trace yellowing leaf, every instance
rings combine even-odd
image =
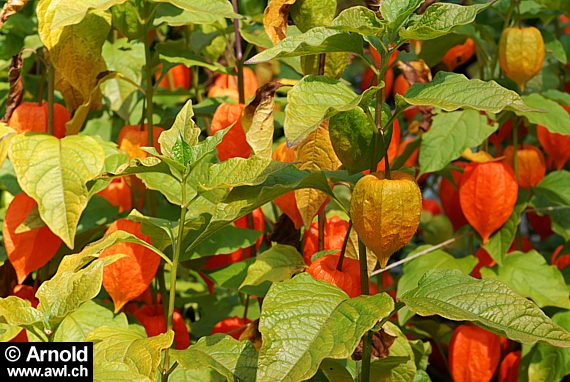
[[[290,6],[294,4],[296,0],[270,0],[270,1],[264,12],[263,24],[266,32],[272,40],[273,44],[277,44],[286,37],[288,15]]]
[[[133,328],[124,328],[100,326],[87,335],[85,341],[94,342],[93,349],[93,360],[95,380],[109,380],[110,376],[116,377],[117,370],[126,371],[125,380],[145,380],[144,377],[154,380],[156,372],[161,360],[162,351],[170,347],[174,338],[174,333],[171,331],[147,338],[145,334]]]
[[[489,162],[497,160],[494,158],[488,153],[484,151],[479,151],[475,153],[469,148],[466,148],[462,154],[462,158],[463,157],[473,162],[482,163]]]
[[[74,110],[89,100],[91,91],[97,85],[97,76],[106,70],[106,65],[101,54],[102,46],[110,30],[111,22],[111,14],[103,11],[93,11],[87,14],[80,23],[60,28],[54,28],[52,24],[56,15],[56,9],[59,2],[48,0],[41,0],[37,5],[38,27],[40,38],[48,50],[50,63],[54,66],[56,77],[55,88],[61,91],[68,106]],[[101,102],[95,102],[92,107],[97,107]]]
[[[296,149],[296,161],[300,163],[296,166],[301,170],[336,170],[342,165],[335,153],[330,139],[328,127],[328,121],[325,121],[300,144]],[[306,189],[295,190],[295,196],[298,208],[302,218],[305,227],[309,227],[313,218],[327,198],[326,194],[315,189],[305,188]]]
[[[252,102],[244,109],[242,116],[242,126],[246,133],[246,139],[249,145],[252,149],[255,155],[270,158],[272,154],[272,150],[274,127],[274,99],[275,91],[282,85],[278,82],[270,82],[257,90],[256,95]]]
[[[345,252],[346,257],[359,260],[359,254],[358,235],[354,229],[351,229],[348,244],[347,242],[346,254]],[[373,272],[376,266],[378,260],[376,256],[373,251],[366,247],[367,261],[367,271],[369,275]]]
[[[86,183],[100,174],[103,169],[105,157],[104,149],[92,138],[87,136],[70,136],[60,139],[51,136],[38,134],[34,135],[22,134],[14,137],[9,149],[9,157],[14,167],[19,183],[23,190],[37,202],[40,215],[51,231],[61,238],[69,248],[73,248],[75,232],[82,212],[87,205],[88,195]]]
[[[15,135],[15,130],[10,127],[6,124],[0,121],[0,168],[3,164],[3,163],[7,156],[9,147],[12,139]]]

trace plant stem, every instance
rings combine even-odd
[[[247,293],[245,302],[244,307],[243,319],[244,323],[247,318],[249,305],[250,299],[250,295],[248,294]]]
[[[359,245],[359,253],[360,267],[361,295],[369,295],[369,284],[367,266],[367,258],[366,247],[364,243],[360,239],[358,243]]]
[[[350,234],[352,227],[352,220],[349,220],[349,225],[343,243],[341,251],[337,265],[336,269],[339,271],[342,271],[343,259],[344,261],[345,254],[349,239],[350,239]]]
[[[236,57],[236,62],[238,78],[239,104],[245,104],[244,78],[243,73],[243,54],[241,38],[241,34],[239,28],[239,20],[234,18],[235,41]],[[238,13],[238,4],[237,0],[232,0],[233,9],[236,14]]]
[[[38,89],[38,94],[37,96],[38,100],[38,104],[40,107],[43,103],[44,89],[47,71],[47,67],[44,68],[42,63],[42,59],[40,57],[41,51],[37,51],[39,52],[36,52],[36,64],[38,72],[39,72],[40,78]]]
[[[165,279],[164,272],[164,263],[165,262],[161,261],[158,268],[156,276],[158,283],[159,294],[161,298],[161,302],[163,306],[165,317],[168,315],[168,311],[167,304],[164,303],[168,300],[167,296],[167,292]]]
[[[376,93],[375,118],[375,124],[376,128],[373,137],[374,141],[373,146],[373,157],[371,162],[370,173],[376,172],[378,164],[380,160],[378,157],[378,153],[380,149],[384,149],[385,171],[386,180],[391,178],[389,161],[388,158],[388,148],[386,143],[382,121],[382,109],[384,96],[385,86]],[[379,73],[378,78],[378,82],[384,79],[388,66],[388,58],[386,50],[382,50],[380,53],[380,62],[378,70]],[[390,128],[390,121],[393,122],[393,119],[391,118],[386,128]]]
[[[194,89],[195,96],[198,103],[201,103],[203,100],[202,93],[201,95],[199,84],[199,68],[198,66],[194,66],[192,72],[192,85]]]
[[[184,229],[185,221],[188,208],[186,201],[185,187],[182,187],[182,196],[181,194],[182,203],[178,228],[178,234],[176,240],[176,244],[171,269],[169,298],[167,318],[167,332],[173,329],[173,317],[176,292],[176,284],[177,270],[181,252],[182,252],[182,248]],[[166,348],[163,366],[163,370],[167,370],[169,363],[169,349]],[[168,372],[164,371],[162,380],[166,382],[169,376]],[[184,185],[186,180],[186,176],[183,176],[182,183]]]
[[[48,103],[48,134],[53,136],[54,130],[54,97],[55,75],[55,69],[51,63],[47,66],[48,76],[48,93],[47,97]]]
[[[324,249],[324,237],[326,221],[326,214],[323,208],[322,210],[318,212],[318,251],[323,251]]]
[[[518,173],[518,122],[519,124],[518,118],[514,118],[513,123],[513,168],[515,175],[515,177],[518,184]]]
[[[145,0],[143,9],[144,15],[143,39],[145,52],[145,69],[146,85],[145,92],[146,108],[145,112],[146,116],[148,137],[147,143],[149,147],[153,147],[153,102],[154,88],[152,84],[153,74],[152,56],[150,47],[151,43],[149,39],[149,33],[152,28],[153,17],[151,15],[153,11],[147,0]]]
[[[318,74],[320,75],[324,75],[325,73],[326,58],[326,54],[325,53],[321,53],[318,57],[319,61],[318,66]]]
[[[368,331],[363,338],[362,363],[360,378],[360,382],[369,382],[370,376],[371,348],[372,332]],[[367,267],[367,253],[365,244],[359,239],[359,255],[360,269],[361,291],[361,295],[369,295],[369,283]]]

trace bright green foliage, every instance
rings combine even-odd
[[[362,38],[358,35],[339,31],[324,27],[316,27],[303,34],[287,37],[278,44],[258,54],[246,62],[249,64],[254,64],[272,60],[277,58],[281,58],[303,56],[313,54],[348,51],[353,53],[362,54]]]
[[[257,353],[250,341],[238,341],[226,335],[218,334],[216,335],[202,338],[197,343],[182,351],[172,351],[172,358],[177,361],[182,369],[192,370],[204,368],[210,368],[222,375],[229,381],[255,381],[256,375]]]
[[[248,268],[247,275],[240,288],[243,292],[259,296],[264,296],[272,283],[282,281],[288,280],[295,274],[303,271],[306,266],[303,258],[294,247],[284,245],[276,244],[266,251],[258,255],[254,263]]]
[[[447,34],[455,27],[468,24],[474,21],[476,15],[489,7],[492,3],[472,5],[470,6],[462,6],[454,4],[440,3],[430,5],[424,14],[413,20],[413,23],[407,28],[400,31],[401,36],[408,39],[423,40],[428,40],[442,36]]]
[[[476,265],[477,260],[474,256],[470,256],[462,258],[455,258],[449,254],[442,250],[437,250],[404,264],[403,274],[398,283],[397,296],[399,298],[407,292],[417,287],[420,280],[425,274],[431,270],[450,270],[455,269],[460,271],[465,274],[469,274]],[[400,310],[398,317],[399,321],[402,325],[414,315],[406,306]],[[430,247],[426,245],[419,247],[407,256],[412,256],[417,253]]]
[[[552,220],[552,229],[566,240],[570,239],[570,216],[566,210],[570,205],[570,172],[564,170],[551,172],[534,188],[534,196],[531,200],[531,205],[536,209],[539,214],[547,214]]]
[[[569,291],[559,270],[554,266],[548,265],[543,256],[532,249],[532,251],[525,253],[519,251],[511,253],[503,259],[503,264],[496,269],[482,269],[481,273],[484,279],[494,279],[501,280],[520,295],[532,299],[539,307],[554,306],[569,309],[570,305]]]
[[[554,323],[532,302],[518,295],[502,282],[491,280],[478,280],[465,275],[456,270],[428,272],[418,283],[418,287],[402,295],[401,299],[412,311],[423,316],[436,314],[451,320],[474,321],[510,339],[527,344],[542,342],[561,347],[570,347],[570,333]],[[475,301],[473,296],[480,296]]]
[[[452,161],[460,157],[464,150],[480,144],[499,127],[497,124],[488,124],[487,117],[474,110],[464,110],[447,113],[440,113],[434,116],[432,125],[429,131],[422,136],[422,140],[419,159],[421,173],[435,172],[442,169]],[[445,150],[441,149],[445,146]]]
[[[516,204],[511,215],[505,224],[501,228],[499,231],[492,235],[488,243],[484,244],[483,247],[489,254],[499,265],[503,264],[505,256],[515,238],[518,226],[520,222],[522,212],[526,209],[526,203]]]
[[[285,120],[284,127],[286,136],[289,144],[295,146],[301,143],[309,134],[315,130],[322,120],[332,117],[335,114],[342,111],[347,111],[355,108],[362,102],[364,97],[369,97],[369,94],[358,95],[348,86],[340,81],[321,76],[306,76],[291,89],[288,94],[288,102],[285,114]]]
[[[171,4],[184,11],[183,15],[185,24],[191,23],[196,24],[210,24],[216,22],[220,17],[233,18],[237,16],[233,11],[232,5],[228,2],[223,0],[153,0],[153,2],[160,3],[166,3]],[[170,23],[169,17],[164,16],[157,18],[157,23],[164,22]],[[179,10],[176,14],[180,14]]]
[[[309,378],[316,373],[320,363],[324,358],[344,358],[350,356],[362,335],[374,326],[377,321],[388,316],[393,307],[393,302],[386,293],[373,296],[362,296],[351,299],[340,289],[321,281],[315,281],[310,275],[303,273],[286,282],[274,284],[265,297],[259,328],[263,338],[263,342],[259,355],[257,381],[297,381]]]
[[[539,94],[531,94],[526,96],[522,97],[525,103],[538,111],[533,111],[515,110],[516,114],[526,118],[530,122],[534,124],[538,124],[543,126],[551,132],[566,135],[570,135],[570,116],[558,103],[544,97]]]
[[[346,168],[353,172],[358,172],[370,168],[373,155],[373,140],[375,127],[362,109],[357,107],[357,108],[344,112],[338,113],[329,120],[329,132],[333,148],[336,154]]]
[[[440,108],[447,111],[453,111],[460,108],[477,110],[497,113],[503,110],[526,111],[533,111],[534,109],[527,105],[519,95],[515,92],[504,88],[493,81],[488,82],[475,79],[468,79],[465,75],[445,72],[438,72],[432,82],[424,84],[418,83],[414,84],[406,93],[404,100],[411,105],[432,106]]]

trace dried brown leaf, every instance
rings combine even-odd
[[[10,87],[10,89],[7,101],[6,112],[2,120],[3,122],[7,122],[10,118],[14,111],[20,104],[22,100],[23,96],[24,89],[23,82],[21,75],[21,71],[23,62],[21,53],[13,57],[8,72],[8,76]]]
[[[397,337],[387,333],[383,327],[380,331],[373,333],[372,340],[372,359],[380,359],[388,357],[390,348],[393,344]],[[361,360],[362,358],[363,341],[362,338],[360,342],[357,346],[351,357],[355,360]]]
[[[4,5],[0,13],[0,27],[1,29],[8,18],[22,9],[28,2],[28,0],[8,0]]]
[[[263,22],[266,33],[268,34],[274,45],[278,43],[286,37],[288,16],[290,7],[294,4],[296,0],[270,0],[270,1],[264,12]]]
[[[244,110],[242,116],[242,124],[243,128],[246,133],[246,139],[253,151],[255,155],[271,158],[274,128],[274,109],[275,105],[274,100],[275,91],[282,85],[277,81],[273,81],[256,90],[256,96]]]
[[[407,81],[412,85],[416,83],[427,83],[432,81],[431,69],[429,67],[422,59],[417,61],[411,61],[407,62],[403,61],[398,61],[397,64],[398,67],[402,72]]]

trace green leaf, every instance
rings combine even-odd
[[[231,158],[218,164],[212,165],[209,170],[209,180],[202,185],[207,189],[222,188],[227,188],[247,185],[254,186],[262,183],[266,180],[268,176],[292,165],[284,162],[275,161],[270,158],[255,156],[248,158]]]
[[[200,243],[194,250],[191,258],[212,256],[220,254],[226,254],[231,253],[241,248],[247,248],[253,245],[261,235],[260,231],[252,229],[239,228],[233,225],[229,225],[219,230],[216,236],[208,238]]]
[[[246,64],[255,64],[272,60],[278,58],[293,57],[324,53],[337,52],[350,52],[362,55],[363,51],[363,40],[361,36],[356,34],[338,31],[327,27],[316,27],[302,34],[287,37],[273,47],[267,49],[248,60]]]
[[[135,175],[142,180],[146,187],[150,189],[159,191],[172,203],[180,206],[186,203],[197,195],[197,191],[192,184],[188,181],[184,183],[186,200],[182,200],[182,188],[183,186],[180,180],[171,175],[162,173],[155,172],[153,173],[139,173]]]
[[[296,0],[290,8],[289,13],[295,24],[302,32],[305,32],[312,28],[329,25],[333,18],[335,17],[337,8],[337,0]]]
[[[546,29],[542,29],[541,33],[544,39],[545,51],[551,53],[554,58],[562,64],[566,64],[567,60],[566,53],[562,44],[560,40],[557,39],[555,35]]]
[[[217,285],[221,287],[237,291],[246,276],[248,267],[253,263],[254,259],[252,257],[244,260],[236,262],[224,267],[217,269],[213,271],[207,272],[208,277]]]
[[[331,23],[330,28],[348,32],[358,33],[366,36],[367,35],[381,36],[385,32],[386,26],[384,22],[378,19],[373,11],[363,6],[355,6],[343,10]]]
[[[38,310],[44,314],[46,323],[49,322],[51,326],[58,323],[65,317],[79,308],[81,304],[96,297],[101,288],[104,262],[100,260],[96,260],[87,267],[76,272],[70,271],[58,271],[54,277],[49,280],[44,282],[38,289],[36,295],[39,301]]]
[[[515,92],[504,88],[493,81],[482,81],[478,79],[468,79],[465,75],[439,71],[431,83],[416,83],[409,88],[404,97],[398,97],[412,105],[437,107],[447,111],[453,111],[460,108],[480,110],[492,113],[497,113],[503,110],[511,110],[517,112],[534,110],[524,102],[522,98]]]
[[[13,326],[6,323],[0,322],[0,341],[3,342],[8,342],[15,338],[23,329],[21,327],[17,326]]]
[[[535,209],[538,214],[547,214],[552,220],[552,227],[555,232],[560,235],[566,240],[570,240],[570,214],[567,213],[570,208],[570,172],[563,170],[561,171],[554,171],[548,174],[533,190],[534,195],[530,203]]]
[[[111,110],[117,112],[119,116],[125,120],[129,119],[135,99],[135,95],[138,90],[134,84],[141,84],[142,74],[142,68],[144,64],[144,44],[141,42],[129,41],[125,38],[119,38],[113,42],[105,41],[102,48],[102,54],[108,69],[119,73],[124,77],[115,79],[110,79],[101,84],[103,93],[110,103]],[[129,79],[132,83],[124,80],[123,78]]]
[[[442,169],[454,160],[460,157],[465,149],[474,147],[479,145],[498,128],[498,124],[488,124],[486,115],[481,115],[477,110],[466,110],[447,113],[441,113],[434,115],[431,129],[422,136],[419,160],[421,174],[425,173],[434,172]]]
[[[442,36],[451,32],[453,28],[458,26],[472,23],[478,14],[494,3],[490,2],[485,4],[480,4],[468,6],[461,6],[456,4],[442,3],[435,3],[428,7],[424,13],[412,22],[409,27],[400,31],[400,36],[406,39],[424,40],[428,40]]]
[[[534,250],[526,253],[516,251],[509,254],[503,259],[503,265],[492,269],[481,269],[481,274],[484,279],[496,279],[502,281],[520,295],[531,299],[540,307],[553,306],[570,309],[570,303],[569,292],[562,275],[556,266],[549,265],[541,254]]]
[[[343,360],[324,359],[320,367],[320,371],[327,377],[328,381],[343,382],[354,382],[354,378],[352,374],[348,371]]]
[[[466,40],[466,36],[458,34],[453,33],[434,39],[422,42],[422,48],[417,58],[423,59],[428,66],[432,67],[439,63],[447,52],[450,49],[459,44],[463,44]]]
[[[334,80],[324,76],[315,76],[311,75],[303,78],[288,92],[284,126],[285,134],[287,138],[288,145],[295,146],[299,144],[311,133],[315,130],[322,120],[329,118],[339,112],[353,109],[359,105],[362,101],[364,96],[370,94],[357,95],[350,86],[339,80]]]
[[[570,94],[562,92],[558,90],[554,89],[550,89],[542,93],[543,96],[556,102],[563,105],[570,106]]]
[[[442,250],[437,250],[432,252],[404,264],[403,273],[398,282],[397,295],[398,299],[407,292],[417,287],[420,280],[429,270],[449,270],[453,269],[461,271],[464,274],[469,274],[473,269],[477,263],[477,259],[473,256],[469,256],[461,258],[456,258]],[[398,312],[398,320],[402,325],[412,317],[413,313],[405,307]],[[407,256],[409,257],[430,247],[429,245],[424,245],[417,248]]]
[[[230,382],[236,381],[252,382],[256,380],[257,353],[251,341],[238,341],[227,335],[221,334],[215,334],[215,335],[203,337],[195,344],[184,350],[171,350],[172,359],[178,362],[180,367],[187,370],[192,370],[196,368],[210,368],[222,375]]]
[[[383,329],[389,334],[396,337],[395,341],[389,349],[389,355],[385,358],[376,360],[371,363],[370,370],[370,376],[371,380],[376,381],[405,382],[411,382],[416,374],[415,355],[409,341],[399,328],[391,322],[387,322]]]
[[[163,154],[171,158],[175,159],[173,152],[174,147],[177,141],[181,138],[187,145],[192,146],[196,145],[201,131],[195,124],[192,118],[194,114],[192,107],[192,100],[190,99],[185,104],[177,115],[175,120],[171,128],[161,134],[158,140]]]
[[[182,64],[189,67],[198,66],[219,73],[227,73],[229,72],[227,68],[217,62],[211,63],[203,57],[192,52],[185,47],[183,42],[175,41],[167,41],[157,44],[156,50],[159,54],[160,60],[173,64]]]
[[[174,160],[183,165],[186,166],[190,163],[191,159],[191,149],[189,145],[183,140],[180,135],[176,142],[172,148],[171,154]]]
[[[436,314],[448,319],[458,321],[475,321],[486,328],[515,341],[527,344],[541,342],[561,347],[570,347],[570,333],[557,325],[548,317],[531,301],[518,295],[501,282],[494,280],[480,280],[467,276],[456,270],[447,270],[443,271],[434,271],[427,274],[420,280],[417,288],[408,292],[401,296],[400,300],[406,304],[409,309],[422,316],[427,316]]]
[[[564,377],[570,373],[570,349],[566,348],[559,348],[544,344],[537,344],[532,349],[529,354],[524,355],[524,347],[523,350],[523,363],[528,360],[528,375],[523,375],[522,381],[527,381],[556,382],[561,381]],[[565,311],[554,314],[552,320],[569,331],[570,329],[570,311]]]
[[[404,22],[404,21],[416,11],[422,3],[422,0],[384,0],[380,6],[380,11],[384,19],[388,21],[388,25],[389,29],[393,31],[398,29]]]
[[[495,233],[486,244],[483,244],[483,247],[489,254],[499,265],[503,264],[505,256],[515,238],[517,228],[520,223],[522,213],[526,208],[526,203],[516,204],[511,215],[507,221],[498,232]]]
[[[539,94],[531,94],[523,97],[524,102],[529,106],[539,111],[534,111],[514,110],[517,115],[524,117],[531,123],[541,125],[551,132],[566,135],[570,135],[570,116],[566,110],[556,102],[546,98]]]
[[[49,27],[55,29],[71,25],[77,24],[82,21],[88,12],[94,10],[104,11],[112,7],[112,6],[126,2],[128,0],[85,0],[81,1],[67,0],[59,0],[53,1],[43,0],[40,2],[46,2],[50,3],[49,7],[53,10],[53,16]]]
[[[107,380],[102,375],[113,375],[117,369],[131,374],[131,378],[144,376],[154,381],[161,359],[162,351],[170,347],[173,341],[174,335],[172,331],[152,337],[146,339],[146,334],[134,330],[130,328],[116,328],[101,326],[92,331],[84,341],[94,342],[93,353],[94,377],[98,380]]]
[[[167,3],[179,8],[184,12],[185,24],[210,24],[216,22],[220,17],[229,18],[235,18],[240,16],[234,13],[232,5],[228,1],[222,0],[152,0],[153,2],[160,3]],[[169,17],[164,16],[162,17],[158,17],[155,21],[155,25],[162,23],[162,22],[169,23]]]
[[[82,250],[78,256],[82,256],[82,258],[97,258],[102,251],[111,246],[118,243],[125,242],[138,244],[152,251],[164,259],[167,264],[171,264],[171,260],[162,252],[145,241],[132,234],[121,230],[112,232],[111,234],[105,236],[99,240],[90,244]],[[68,270],[72,269],[71,263],[61,263],[66,267],[64,268],[60,265],[59,271],[64,269]]]
[[[258,255],[253,264],[249,266],[246,277],[239,289],[244,293],[251,294],[262,297],[266,294],[272,283],[290,279],[293,275],[304,270],[306,266],[302,255],[292,246],[279,244],[275,244],[268,250]]]
[[[55,342],[83,342],[88,334],[95,329],[103,326],[107,327],[128,328],[128,321],[125,314],[121,313],[115,316],[113,311],[105,308],[92,301],[86,301],[75,311],[67,315],[60,324],[53,337]]]
[[[316,373],[320,364],[324,358],[346,358],[352,354],[362,335],[375,325],[377,321],[388,316],[393,308],[393,300],[385,293],[372,296],[362,296],[351,299],[340,289],[322,281],[316,281],[308,274],[302,273],[287,281],[273,284],[266,296],[259,324],[259,329],[264,339],[259,355],[257,381],[298,381],[308,379]]]
[[[31,302],[27,300],[14,296],[9,296],[5,298],[0,298],[0,316],[2,319],[3,323],[13,327],[26,327],[37,326],[44,321],[44,317],[43,312],[31,306]]]
[[[205,220],[202,227],[184,239],[183,248],[186,248],[186,253],[190,253],[203,241],[215,234],[223,227],[283,194],[301,188],[313,188],[323,191],[332,198],[337,199],[330,188],[327,178],[323,172],[312,172],[305,170],[299,170],[292,166],[289,166],[268,176],[265,182],[256,186],[243,186],[235,187],[223,200],[210,200],[199,195],[194,202],[189,205],[189,212],[197,219],[201,218]],[[337,180],[347,181],[353,183],[362,175],[358,174],[352,177],[347,176],[344,171],[335,171],[330,174],[344,175]],[[338,179],[334,175],[327,175],[333,182]]]
[[[174,239],[175,238],[174,231],[177,225],[173,222],[169,220],[160,218],[145,216],[136,210],[132,210],[127,217],[126,219],[141,223],[141,229],[142,233],[149,236],[153,244],[158,250],[164,251],[167,247],[171,246]]]
[[[182,367],[177,367],[172,373],[169,378],[173,381],[182,382],[195,382],[199,381],[214,382],[227,382],[227,379],[212,369],[204,368],[198,368],[186,369]]]
[[[68,136],[61,139],[41,134],[22,134],[13,139],[9,151],[10,158],[22,189],[38,203],[40,215],[51,231],[61,238],[69,248],[73,248],[75,232],[81,214],[87,205],[88,197],[87,182],[99,175],[103,168],[105,157],[104,151],[93,138],[86,136]]]

